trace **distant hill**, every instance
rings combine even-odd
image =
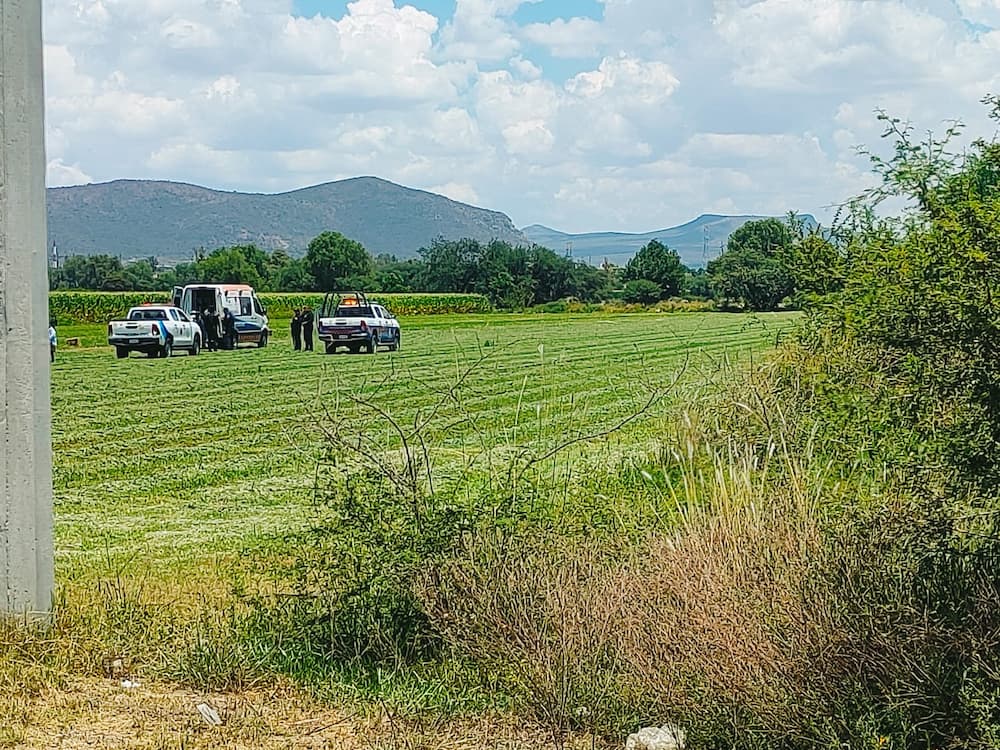
[[[372,254],[391,253],[402,258],[416,256],[417,250],[441,236],[447,239],[472,238],[485,241],[496,238],[514,243],[527,243],[507,215],[457,202],[433,193],[412,189],[373,177],[360,177],[277,194],[253,194],[219,191],[183,183],[158,181],[124,180],[81,186],[49,188],[47,194],[49,245],[55,240],[62,255],[108,253],[126,258],[154,255],[163,260],[190,258],[196,248],[212,249],[235,244],[254,243],[267,250],[284,249],[295,255],[303,253],[309,241],[323,231],[334,230],[362,243]]]
[[[728,216],[705,214],[690,222],[679,226],[639,234],[610,232],[575,234],[564,233],[541,225],[528,226],[521,230],[529,241],[560,252],[571,250],[573,257],[597,265],[605,259],[617,265],[623,265],[640,249],[655,238],[677,252],[686,266],[699,268],[719,255],[722,247],[732,233],[748,221],[770,218],[756,215]],[[807,226],[815,226],[816,220],[810,215],[801,215]]]

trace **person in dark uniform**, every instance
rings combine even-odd
[[[201,315],[202,322],[206,330],[205,339],[207,348],[211,351],[216,351],[219,347],[219,328],[218,317],[213,310],[206,308]]]
[[[301,340],[302,326],[301,313],[300,309],[296,308],[293,313],[290,325],[293,345],[293,349],[297,351],[301,349],[302,342]]]
[[[206,323],[200,311],[194,310],[191,316],[192,321],[198,328],[200,332],[202,345],[207,349],[208,347],[208,340]]]
[[[235,318],[232,312],[225,307],[223,321],[223,348],[228,349],[235,349],[237,342],[237,334]]]
[[[303,337],[305,351],[313,351],[313,346],[314,313],[311,308],[303,308],[300,315]]]

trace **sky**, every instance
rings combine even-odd
[[[1000,0],[321,0],[44,0],[47,183],[54,187],[127,178],[183,181],[223,190],[272,193],[367,174],[507,213],[519,227],[537,223],[565,231],[650,231],[686,222],[703,213],[782,215],[793,209],[829,222],[837,205],[872,184],[868,162],[856,147],[884,148],[876,108],[910,121],[920,133],[943,130],[953,118],[966,123],[965,139],[996,133],[981,98],[1000,91]]]

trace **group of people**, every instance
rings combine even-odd
[[[237,342],[237,333],[235,315],[226,307],[221,318],[213,309],[207,308],[203,311],[194,311],[193,316],[194,322],[200,327],[204,344],[209,351],[214,351],[218,349],[234,349]]]
[[[309,308],[296,308],[293,313],[290,325],[291,329],[291,334],[294,350],[298,350],[313,351],[314,312]]]

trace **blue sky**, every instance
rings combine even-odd
[[[292,15],[311,17],[318,14],[331,18],[342,18],[347,12],[347,7],[350,0],[293,0],[292,7]],[[412,0],[408,4],[432,14],[441,19],[450,18],[455,11],[455,0]],[[566,0],[555,0],[556,4],[567,5]]]
[[[980,98],[1000,90],[1000,0],[416,0],[73,0],[44,0],[48,184],[52,186],[137,177],[176,180],[222,189],[275,192],[361,175],[373,175],[507,213],[520,226],[539,223],[566,231],[651,231],[691,220],[702,213],[781,215],[792,209],[830,219],[837,204],[862,191],[873,179],[856,146],[882,147],[875,109],[912,120],[920,130],[939,129],[952,117],[968,123],[967,137],[994,133]]]
[[[549,22],[559,18],[570,18],[576,16],[582,16],[600,19],[603,14],[603,4],[595,0],[541,0],[538,2],[526,3],[517,8],[511,15],[513,21],[520,24]],[[340,18],[346,13],[349,0],[293,0],[291,13],[302,16],[312,16],[318,14],[333,18]],[[411,0],[407,4],[428,12],[443,20],[449,20],[455,12],[456,0]]]

